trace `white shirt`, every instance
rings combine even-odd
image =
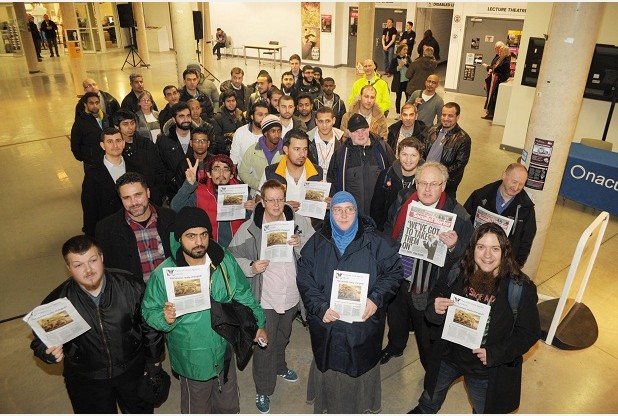
[[[260,304],[265,309],[272,309],[281,314],[296,306],[300,300],[300,296],[296,282],[296,267],[294,262],[275,263],[271,262],[263,274],[263,283]]]
[[[126,165],[124,160],[121,156],[121,163],[116,165],[110,162],[105,156],[103,160],[104,165],[107,169],[115,183],[122,175],[126,173]]]
[[[257,143],[258,139],[262,136],[261,132],[257,135],[252,133],[252,122],[242,126],[237,129],[234,134],[230,152],[230,157],[239,169],[243,157],[246,151]]]
[[[301,198],[305,181],[306,183],[306,172],[304,168],[297,184],[286,168],[286,201],[292,201],[301,202]],[[266,182],[266,176],[264,171],[261,177],[259,188],[261,189],[262,185]]]
[[[281,137],[283,138],[288,131],[292,130],[294,124],[292,119],[289,119],[289,125],[284,127],[283,122],[282,123],[282,130]],[[281,122],[282,120],[280,116],[280,120]]]
[[[329,142],[324,141],[321,137],[319,131],[316,131],[315,141],[318,157],[318,163],[323,170],[323,180],[326,181],[328,168],[329,168],[330,162],[334,153],[335,143],[336,139],[333,131],[333,136]]]

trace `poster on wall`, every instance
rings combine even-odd
[[[528,179],[525,186],[531,189],[539,190],[543,190],[552,153],[554,141],[552,141],[535,138],[534,142],[528,170],[529,174]]]
[[[321,25],[320,6],[320,2],[301,2],[301,26],[302,60],[308,60],[319,61],[320,57],[320,29]]]
[[[477,54],[474,54],[474,63],[478,65],[481,65],[483,62],[483,54],[479,53],[475,53]]]
[[[357,36],[358,18],[358,7],[350,7],[349,10],[349,35],[352,36]]]
[[[510,77],[514,77],[520,46],[522,30],[507,30],[507,45],[509,49],[511,57],[510,72]]]
[[[466,53],[465,64],[466,65],[473,65],[474,63],[474,53]]]
[[[479,49],[480,45],[480,38],[476,37],[478,38],[472,38],[471,43],[471,49]]]
[[[494,36],[492,35],[485,35],[485,42],[492,43],[494,42]]]
[[[325,33],[329,33],[331,32],[332,22],[332,15],[321,15],[321,31]]]
[[[473,65],[465,65],[464,72],[464,78],[462,79],[466,80],[473,81],[475,77],[475,66]]]

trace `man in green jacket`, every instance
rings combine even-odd
[[[216,301],[229,304],[233,299],[252,309],[258,328],[254,341],[262,338],[266,343],[268,339],[265,329],[265,313],[251,293],[250,284],[233,256],[214,241],[208,240],[213,231],[208,216],[203,210],[193,207],[185,207],[178,212],[178,219],[175,223],[172,245],[172,255],[154,270],[148,283],[142,304],[142,314],[146,322],[155,329],[165,333],[169,352],[172,369],[180,376],[181,390],[181,413],[239,413],[239,394],[234,359],[229,365],[229,369],[224,373],[224,358],[227,348],[231,348],[225,339],[212,329],[210,308],[176,317],[175,305],[167,300],[163,268],[182,267],[204,265],[210,258],[210,297]]]

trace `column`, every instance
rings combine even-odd
[[[529,123],[526,135],[525,150],[527,157],[522,157],[522,162],[529,168],[531,178],[534,174],[545,174],[543,189],[534,189],[529,179],[526,189],[535,202],[537,225],[537,234],[524,270],[533,278],[536,274],[551,221],[570,146],[575,130],[583,98],[586,80],[588,75],[598,34],[599,26],[605,6],[601,3],[554,3],[537,86]],[[536,166],[531,160],[534,144],[540,140],[548,141],[551,145],[551,155],[548,167]]]
[[[193,19],[191,3],[170,2],[169,4],[174,48],[176,55],[176,60],[179,85],[184,85],[182,74],[188,64],[195,59],[195,44],[193,25]]]
[[[81,49],[80,47],[79,53],[69,53],[69,64],[73,81],[75,96],[79,96],[83,95],[83,85],[82,81],[87,77],[86,72],[86,66]],[[64,35],[68,42],[67,30],[75,30],[79,34],[79,29],[73,1],[65,3],[61,2],[60,5],[60,10],[63,20],[63,26],[65,31]]]
[[[356,56],[356,60],[361,62],[366,59],[372,59],[374,47],[374,39],[375,3],[371,2],[359,2],[358,28],[357,31]]]
[[[210,21],[209,2],[198,2],[198,8],[202,13],[202,25],[204,33],[204,37],[202,41],[202,49],[203,53],[202,58],[202,65],[207,68],[212,68],[214,60],[213,61],[212,47],[214,46],[212,36],[213,31],[211,25]],[[210,43],[206,42],[210,41]]]
[[[34,44],[31,33],[28,30],[28,22],[25,4],[14,2],[13,6],[18,24],[21,40],[22,48],[25,55],[29,73],[32,74],[40,72],[38,60]]]
[[[132,3],[132,7],[134,19],[136,26],[136,38],[138,51],[139,55],[144,62],[145,66],[150,66],[150,60],[147,40],[146,31],[145,21],[142,2],[136,2]]]
[[[101,13],[101,8],[98,2],[92,2],[92,11],[95,17],[97,25],[94,27],[92,27],[92,31],[97,33],[99,40],[100,48],[100,52],[104,53],[107,51],[107,47],[105,39],[105,33],[103,29],[103,17]]]

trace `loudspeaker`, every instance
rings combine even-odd
[[[135,24],[131,4],[117,4],[117,8],[120,26],[120,27],[125,28],[131,28],[135,26]]]
[[[199,40],[203,39],[203,33],[202,16],[202,12],[200,11],[193,11],[193,20],[194,34],[194,38],[195,40]]]

